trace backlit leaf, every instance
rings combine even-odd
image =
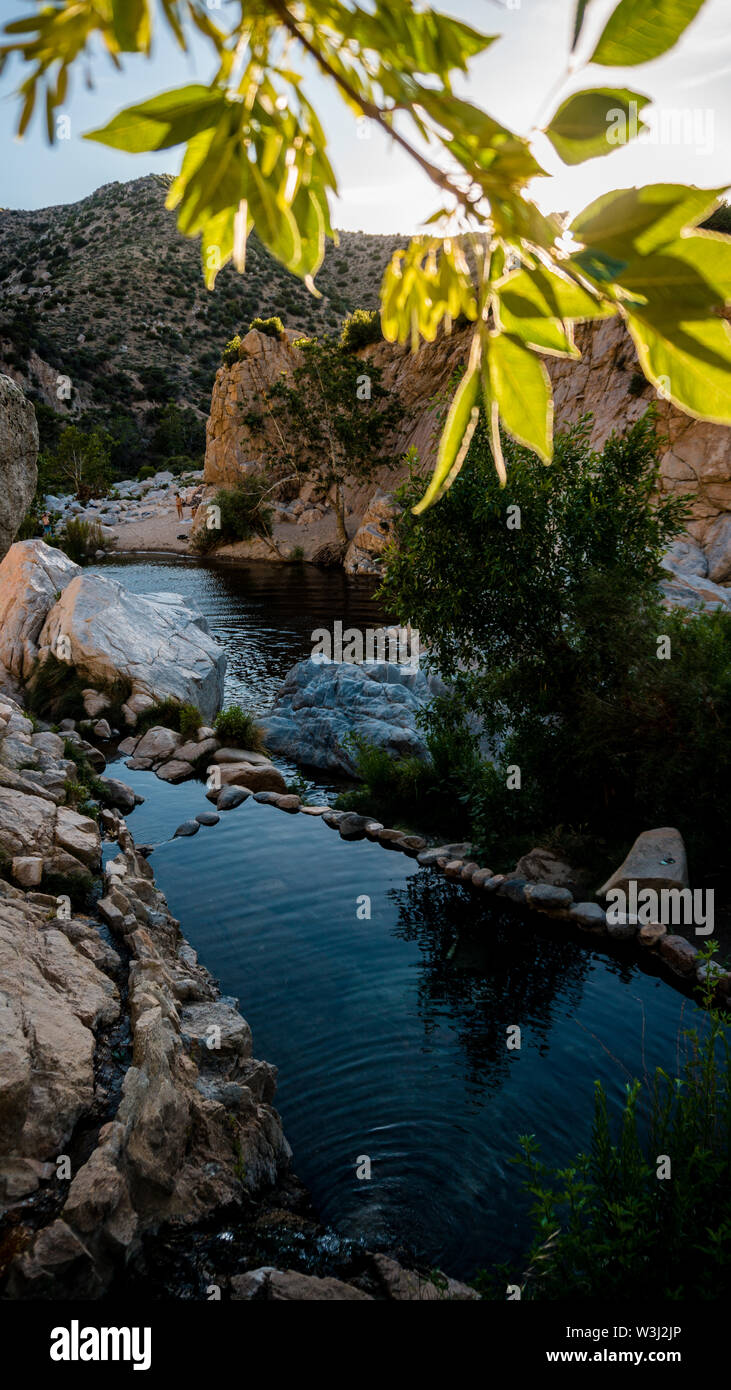
[[[545,132],[562,160],[571,165],[596,157],[609,154],[620,145],[624,145],[646,128],[638,116],[649,103],[649,98],[627,89],[596,89],[578,92],[567,98],[557,110]]]
[[[607,22],[590,61],[606,66],[632,66],[650,61],[672,48],[701,9],[705,0],[621,0]]]
[[[496,401],[501,419],[506,429],[514,438],[534,451],[547,463],[552,455],[553,408],[551,387],[546,367],[538,356],[517,339],[506,334],[492,335],[489,341],[489,376],[492,399]]]
[[[473,350],[468,368],[460,383],[451,404],[440,442],[436,465],[425,495],[413,509],[415,514],[420,514],[433,504],[455,477],[464,458],[479,415],[480,383],[478,341],[477,337],[473,342]]]
[[[661,393],[686,413],[722,424],[731,425],[731,337],[726,322],[718,318],[696,323],[684,323],[669,330],[661,323],[651,321],[649,308],[626,314],[627,325],[635,344],[643,371],[659,388]]]
[[[115,148],[135,153],[164,149],[186,142],[206,128],[213,125],[225,105],[225,97],[220,91],[200,85],[192,85],[163,93],[148,101],[121,111],[104,127],[86,134],[84,138]]]

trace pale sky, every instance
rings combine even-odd
[[[532,192],[544,211],[577,211],[606,189],[662,181],[729,187],[731,175],[731,0],[709,0],[675,49],[652,63],[626,70],[589,67],[559,86],[566,69],[575,0],[446,0],[435,5],[488,33],[503,35],[471,69],[469,78],[455,83],[456,90],[523,135],[546,123],[556,105],[571,91],[590,86],[625,86],[651,97],[657,105],[644,119],[655,122],[652,138],[641,138],[606,156],[569,169],[563,165],[545,138],[539,135],[533,149],[551,177],[535,181]],[[151,171],[177,173],[180,151],[134,157],[81,139],[82,132],[103,124],[120,108],[189,81],[209,81],[212,65],[207,44],[196,36],[189,54],[181,54],[160,24],[152,60],[125,56],[122,75],[101,58],[94,63],[94,91],[86,91],[77,77],[64,108],[71,120],[71,139],[47,146],[43,121],[37,114],[23,142],[14,136],[18,105],[12,94],[20,69],[11,63],[0,80],[0,206],[34,208],[77,201],[105,183],[133,179]],[[331,156],[341,191],[333,209],[333,224],[353,231],[413,233],[440,203],[439,192],[386,137],[374,129],[368,139],[359,138],[353,118],[323,79],[309,73],[308,90],[328,133]],[[589,53],[617,0],[594,0],[588,9],[581,48]],[[2,23],[34,12],[30,0],[0,0]]]

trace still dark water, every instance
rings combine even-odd
[[[563,1164],[589,1142],[594,1080],[603,1080],[612,1108],[622,1103],[626,1081],[660,1066],[677,1070],[679,1033],[697,1016],[693,1005],[617,951],[612,956],[495,907],[371,842],[346,843],[317,818],[286,815],[250,800],[191,839],[169,840],[179,823],[210,807],[198,782],[175,787],[120,765],[117,772],[147,798],[130,821],[136,841],[158,844],[152,859],[156,878],[202,961],[237,999],[254,1032],[255,1053],[279,1066],[278,1102],[298,1173],[311,1190],[321,1218],[340,1234],[374,1245],[408,1245],[416,1256],[460,1277],[481,1266],[521,1255],[529,1235],[525,1202],[510,1162],[520,1134],[534,1133],[550,1159]],[[338,618],[366,626],[380,620],[368,586],[302,567],[253,565],[240,572],[149,561],[103,566],[134,590],[174,589],[197,601],[229,656],[228,698],[264,710],[290,664],[310,652],[310,630]],[[506,1030],[517,1024],[522,1032],[521,1051],[507,1051]],[[371,1159],[371,1180],[357,1180],[355,1163],[365,1155]],[[357,905],[363,894],[370,899],[370,920],[358,920]]]

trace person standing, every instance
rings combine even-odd
[[[183,505],[181,497],[179,492],[176,492],[175,497],[178,519],[182,520],[184,516]]]

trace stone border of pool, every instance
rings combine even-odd
[[[638,956],[646,952],[658,958],[669,972],[668,983],[675,985],[705,985],[710,974],[714,987],[713,1003],[719,1007],[731,1009],[731,972],[701,958],[697,947],[684,937],[667,932],[666,926],[658,922],[642,924],[631,914],[618,914],[616,920],[608,920],[605,910],[595,901],[576,901],[569,889],[492,872],[465,857],[472,847],[465,843],[428,847],[425,838],[389,828],[369,817],[328,807],[305,805],[296,794],[261,791],[253,794],[255,801],[289,812],[321,816],[325,823],[347,840],[368,839],[416,859],[421,866],[435,869],[448,879],[535,913],[555,922],[566,922],[596,939],[606,937],[613,942],[633,942],[640,948]]]

